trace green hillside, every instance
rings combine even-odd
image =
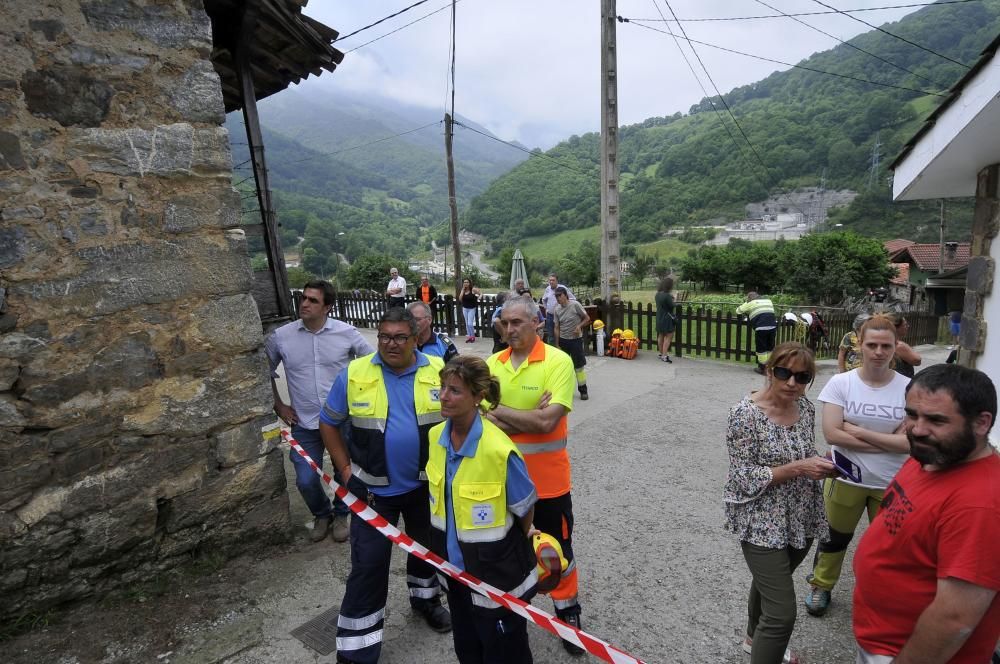
[[[621,128],[619,134],[622,239],[637,245],[659,239],[665,230],[714,218],[744,219],[744,205],[802,187],[817,186],[824,175],[826,188],[865,191],[872,148],[877,136],[881,143],[882,166],[876,186],[845,209],[831,211],[830,222],[876,237],[903,235],[918,240],[936,240],[938,207],[936,203],[892,204],[884,168],[966,68],[874,30],[850,42],[912,72],[908,73],[842,44],[798,63],[802,66],[899,87],[888,88],[797,68],[776,74],[724,94],[741,127],[736,127],[716,97],[715,104],[723,114],[716,114],[707,98],[691,108],[688,114],[648,119],[642,123]],[[599,221],[599,135],[588,134],[569,138],[546,153],[566,167],[545,159],[530,159],[495,181],[486,191],[473,200],[462,225],[505,246],[524,238],[592,227]],[[1000,0],[926,7],[885,28],[889,31],[969,65],[977,60],[980,50],[1000,32]],[[949,234],[964,240],[972,221],[969,202],[950,203]],[[640,26],[621,25],[619,39]],[[741,138],[741,130],[749,137],[756,155]]]

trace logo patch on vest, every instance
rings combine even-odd
[[[351,406],[355,408],[367,408],[371,405],[370,404],[369,402],[352,402]]]
[[[473,526],[480,526],[489,525],[494,522],[494,514],[493,505],[489,504],[479,504],[473,506],[471,510],[472,522]]]
[[[440,389],[436,388],[429,390],[430,398],[432,402],[439,402],[440,398]]]

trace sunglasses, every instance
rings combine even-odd
[[[801,385],[809,384],[813,379],[813,373],[806,371],[795,372],[785,367],[776,366],[772,368],[771,372],[775,379],[783,382],[794,376],[795,382]]]

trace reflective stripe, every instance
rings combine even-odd
[[[537,493],[535,489],[532,489],[531,493],[521,501],[514,504],[509,505],[508,508],[512,513],[519,517],[524,516],[537,501]]]
[[[428,479],[425,469],[421,469],[418,473],[418,481],[427,481]]]
[[[520,598],[537,585],[537,569],[533,568],[519,586],[511,590],[507,591],[510,595]],[[473,605],[489,609],[493,609],[500,608],[501,605],[487,597],[475,592],[471,592],[471,598]]]
[[[575,572],[576,568],[575,559],[569,561],[567,566],[565,570],[561,573],[561,578],[567,578],[571,573]]]
[[[379,630],[362,636],[342,637],[337,637],[336,642],[338,652],[355,651],[375,645],[379,643],[383,640],[383,630]]]
[[[418,425],[423,426],[423,425],[434,424],[444,421],[444,419],[440,412],[430,412],[422,414],[417,414],[416,417]]]
[[[432,527],[440,531],[446,531],[446,521],[445,517],[440,515],[436,515],[432,513],[430,516],[430,523]]]
[[[407,575],[406,579],[407,583],[414,584],[418,586],[427,587],[434,587],[436,575],[426,578],[422,578],[411,575]]]
[[[577,597],[574,596],[573,598],[565,600],[561,600],[553,599],[554,606],[557,610],[571,608],[579,605]]]
[[[376,430],[384,433],[386,428],[386,420],[382,418],[351,416],[351,422],[353,427],[361,429],[365,429]]]
[[[441,573],[438,573],[437,576],[439,584],[446,590],[450,589],[449,588],[447,576]]]
[[[566,437],[558,440],[538,443],[516,443],[518,450],[525,455],[549,452],[561,450],[566,448],[567,444]]]
[[[346,419],[347,415],[334,410],[326,404],[323,405],[322,411],[327,417],[338,422]]]
[[[409,587],[409,596],[412,598],[433,599],[439,596],[440,592],[440,588],[436,586],[435,587],[427,588]]]
[[[369,486],[389,486],[389,481],[388,477],[381,477],[372,475],[368,473],[353,461],[351,463],[351,468],[352,476],[356,477]]]
[[[360,618],[349,618],[342,615],[338,615],[337,625],[341,628],[357,631],[368,629],[374,626],[386,616],[384,607],[374,613]]]
[[[510,513],[508,511],[504,525],[490,528],[479,528],[468,530],[456,530],[457,539],[461,542],[471,543],[494,542],[502,540],[512,528],[514,521]]]

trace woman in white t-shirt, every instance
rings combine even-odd
[[[827,442],[835,450],[855,463],[860,470],[860,482],[844,477],[825,480],[824,490],[825,511],[830,527],[830,539],[818,546],[812,573],[809,577],[810,589],[804,600],[808,613],[817,616],[824,614],[830,603],[831,591],[839,578],[847,549],[863,513],[867,511],[870,522],[878,512],[885,489],[908,456],[909,446],[901,425],[905,418],[905,391],[910,379],[893,370],[893,359],[896,346],[896,329],[891,319],[883,315],[876,315],[863,323],[859,335],[862,367],[833,376],[817,398],[822,404],[822,431]]]

